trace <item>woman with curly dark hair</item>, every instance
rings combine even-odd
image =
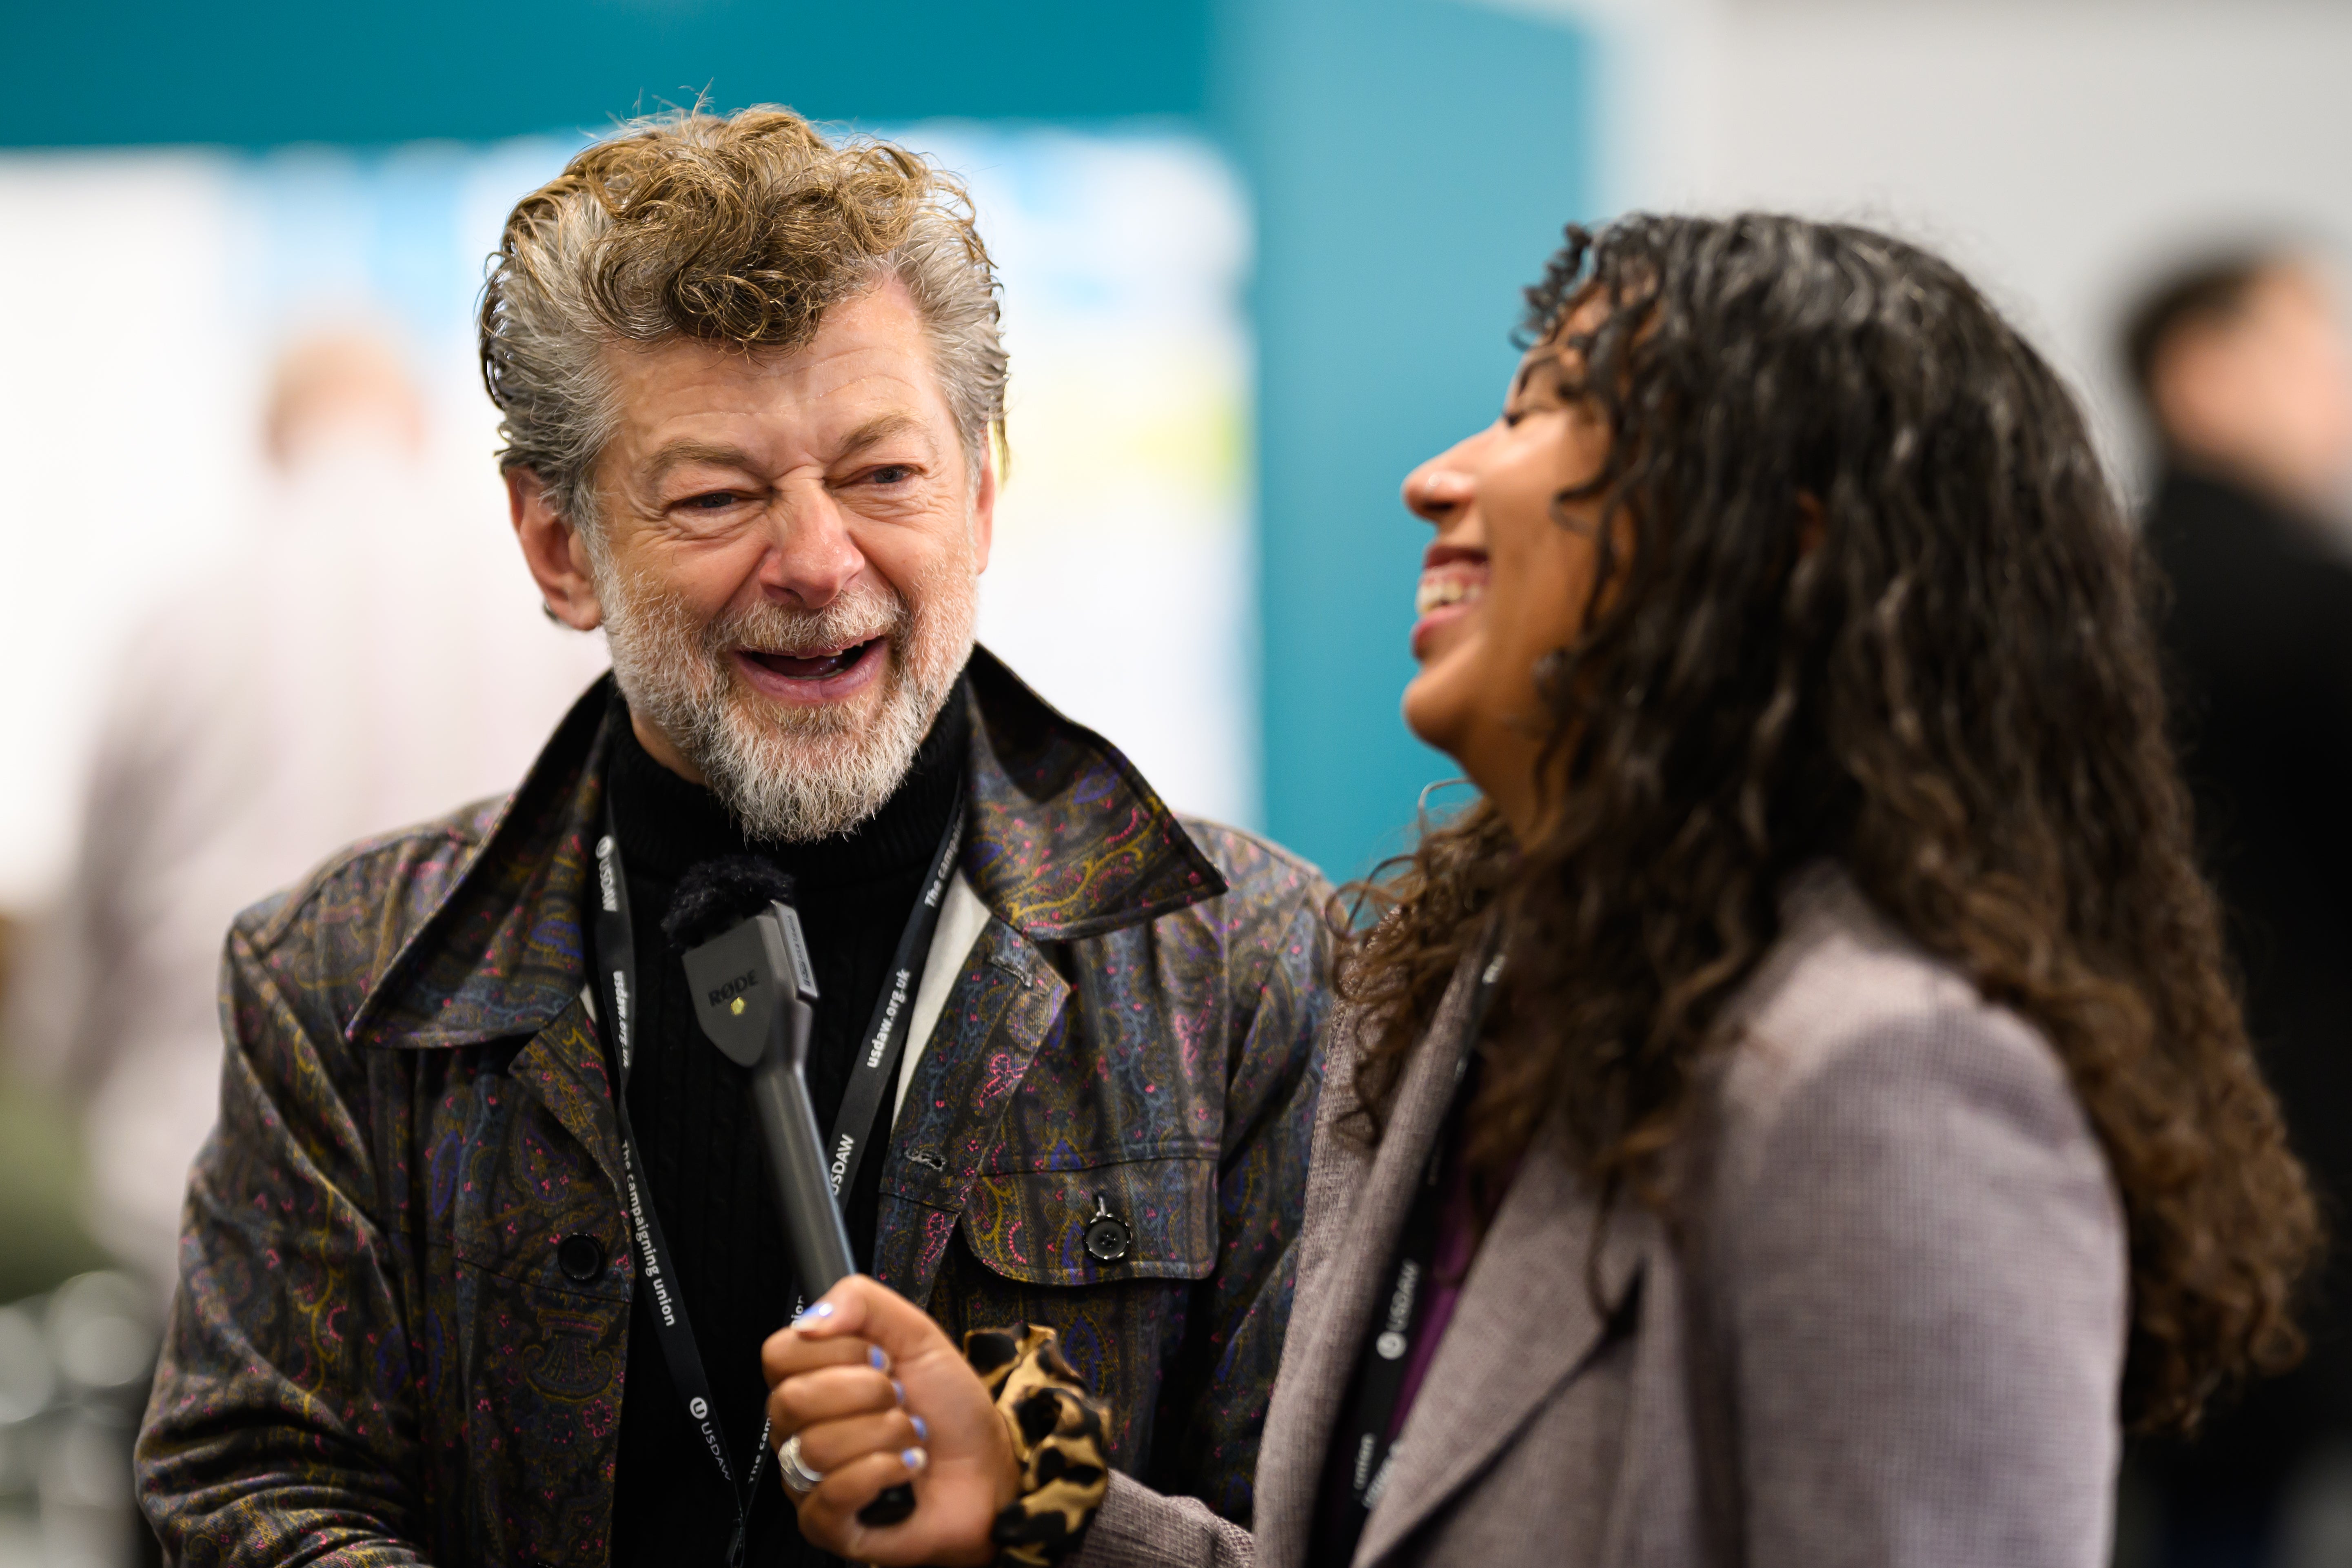
[[[1351,927],[1286,1356],[1264,1436],[1253,1535],[1121,1476],[1066,1513],[1085,1563],[2104,1564],[2122,1431],[2187,1428],[2216,1392],[2296,1353],[2289,1297],[2316,1243],[2313,1206],[2245,1041],[2164,726],[2137,557],[2072,399],[2042,359],[1942,260],[1869,231],[1755,215],[1727,220],[1637,217],[1570,241],[1529,295],[1528,349],[1497,422],[1414,472],[1405,500],[1437,530],[1423,572],[1407,723],[1460,762],[1483,799],[1423,838],[1372,923]],[[809,1536],[871,1562],[987,1561],[989,1520],[1037,1489],[1020,1421],[995,1423],[935,1327],[880,1288],[852,1281],[824,1321],[771,1342],[777,1419],[829,1473],[802,1506]],[[914,1519],[868,1531],[849,1511],[906,1470],[848,1435],[812,1367],[885,1348],[933,1436]]]

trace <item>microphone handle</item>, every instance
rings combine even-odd
[[[795,997],[782,1008],[779,1022],[793,1035],[789,1057],[774,1035],[751,1077],[751,1100],[761,1131],[780,1215],[783,1220],[800,1289],[812,1301],[856,1268],[842,1212],[833,1196],[814,1112],[801,1066],[805,1060],[813,1014]],[[900,1484],[886,1489],[858,1511],[859,1521],[876,1529],[898,1523],[912,1513],[916,1502],[910,1485]]]
[[[774,1194],[786,1233],[800,1290],[812,1301],[856,1269],[844,1220],[831,1193],[810,1097],[803,1076],[771,1053],[752,1070],[751,1091],[765,1145]]]

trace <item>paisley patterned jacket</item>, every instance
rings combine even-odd
[[[603,683],[577,704],[513,796],[356,847],[234,923],[224,963],[225,1067],[219,1122],[193,1173],[181,1248],[182,1279],[136,1459],[142,1504],[173,1557],[194,1563],[600,1563],[606,1561],[632,1287],[610,1081],[583,992],[583,933],[606,742]],[[1289,1304],[1326,1008],[1322,885],[1310,868],[1248,835],[1174,816],[1114,747],[1054,711],[983,650],[972,661],[971,820],[961,870],[990,911],[914,1072],[883,1172],[876,1273],[960,1331],[1026,1321],[1057,1329],[1069,1357],[1112,1408],[1115,1464],[1242,1520]],[[1132,1233],[1123,1257],[1098,1262],[1083,1244],[1100,1194]]]

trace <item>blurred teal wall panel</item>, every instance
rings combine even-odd
[[[707,86],[721,107],[781,100],[819,118],[875,121],[952,116],[1072,120],[1200,113],[1206,93],[1209,0],[1104,5],[1096,0],[1024,0],[1017,5],[905,0],[886,6],[729,0],[512,0],[504,3],[252,0],[206,6],[152,0],[73,5],[59,0],[16,0],[0,34],[0,146],[46,146],[201,142],[256,146],[306,141],[371,144],[420,138],[488,139],[554,130],[595,131],[618,117],[689,100]]]
[[[1402,846],[1421,788],[1457,772],[1446,759],[1412,741],[1398,715],[1398,696],[1413,669],[1406,641],[1425,527],[1402,510],[1397,489],[1409,468],[1493,419],[1517,354],[1509,342],[1524,286],[1536,279],[1568,220],[1591,217],[1595,169],[1594,49],[1579,31],[1447,0],[1228,0],[1220,14],[1213,106],[1254,184],[1260,250],[1254,313],[1258,336],[1263,764],[1270,833],[1339,878]]]

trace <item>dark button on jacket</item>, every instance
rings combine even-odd
[[[584,1283],[596,1278],[602,1271],[604,1260],[604,1247],[596,1237],[583,1234],[574,1234],[564,1238],[557,1247],[557,1262],[566,1278],[577,1283]]]

